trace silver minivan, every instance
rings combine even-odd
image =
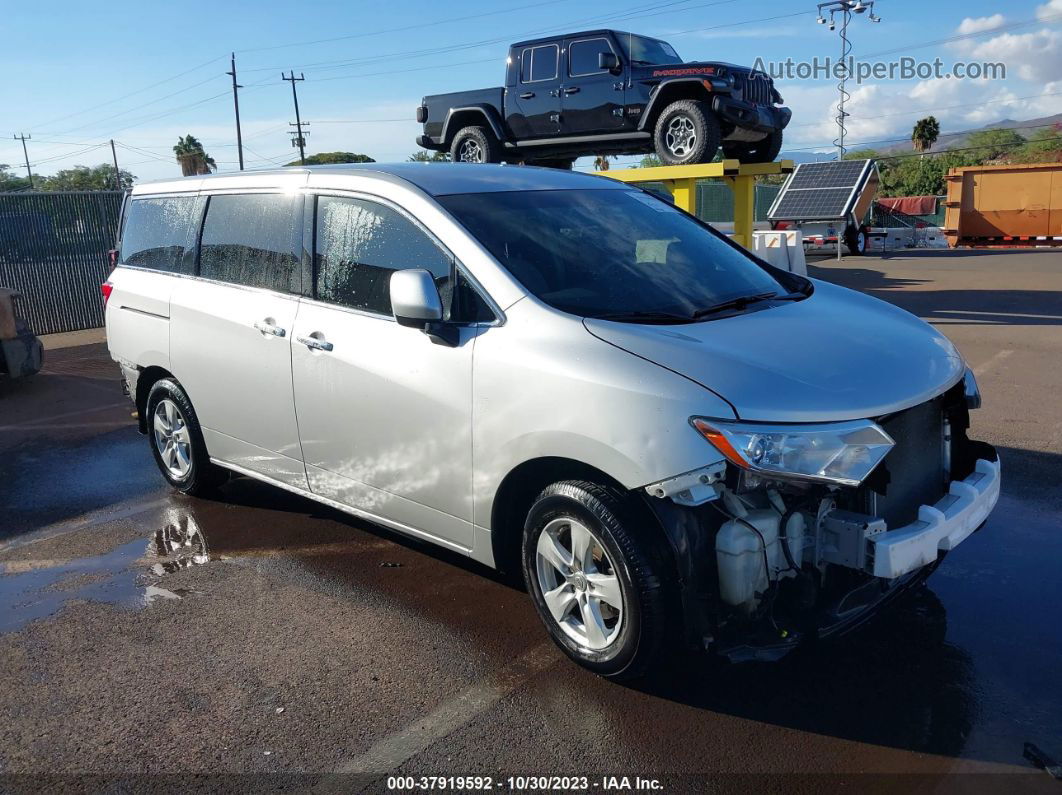
[[[849,630],[932,572],[946,553],[981,526],[999,498],[1000,468],[994,448],[968,438],[969,413],[981,400],[972,374],[953,345],[932,327],[898,308],[846,289],[772,268],[695,218],[650,193],[609,179],[528,166],[378,164],[245,173],[138,185],[124,207],[117,265],[105,286],[107,337],[163,476],[178,490],[192,495],[216,488],[234,473],[258,479],[521,576],[551,637],[571,658],[606,677],[631,677],[680,647],[712,649],[732,659],[775,659],[806,640]]]

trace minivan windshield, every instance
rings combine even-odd
[[[552,307],[580,316],[643,322],[690,322],[705,318],[721,305],[763,299],[768,296],[788,296],[784,286],[744,254],[665,201],[637,190],[580,189],[460,194],[438,197],[438,201],[471,232],[526,289]]]
[[[673,64],[683,62],[670,44],[665,41],[641,36],[622,33],[616,33],[617,37],[629,59],[632,63],[648,65],[657,64]]]

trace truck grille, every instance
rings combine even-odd
[[[772,81],[767,74],[760,72],[735,72],[736,87],[740,90],[743,99],[760,105],[772,105],[771,98]]]
[[[947,476],[944,452],[944,423],[942,399],[938,398],[892,415],[878,423],[895,441],[895,446],[882,463],[885,473],[872,475],[867,484],[867,512],[885,519],[891,530],[916,521],[919,505],[934,504],[945,494]]]

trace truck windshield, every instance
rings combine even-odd
[[[634,35],[618,33],[617,37],[630,61],[635,64],[668,64],[681,63],[682,60],[671,45],[665,41]]]
[[[786,295],[787,289],[748,257],[663,200],[635,190],[581,189],[443,195],[437,199],[530,292],[552,307],[581,316],[651,323],[688,322],[709,318],[711,310],[736,299],[764,300],[764,296]]]

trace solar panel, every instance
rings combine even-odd
[[[802,221],[846,219],[860,206],[868,203],[862,200],[867,190],[877,186],[876,166],[873,160],[849,160],[799,164],[776,198],[768,214],[768,220],[781,220]]]

